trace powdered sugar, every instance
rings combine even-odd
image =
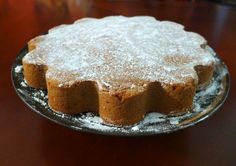
[[[16,74],[17,73],[20,73],[22,71],[23,67],[22,65],[17,65],[19,66],[16,66],[14,70]]]
[[[20,86],[27,87],[27,84],[24,82],[19,83],[22,85]]]
[[[82,126],[85,127],[92,129],[94,129],[104,131],[108,131],[115,130],[124,132],[126,131],[123,127],[115,126],[114,125],[105,123],[99,116],[97,116],[90,112],[86,113],[84,113],[79,119],[75,118],[74,121],[82,123]],[[153,112],[152,113],[148,113],[142,121],[138,123],[131,126],[126,126],[131,129],[130,130],[134,131],[138,131],[139,130],[145,126],[150,126],[148,125],[160,123],[167,121],[166,117],[167,116],[159,113]]]
[[[48,70],[46,76],[58,80],[61,86],[67,84],[71,85],[74,81],[83,80],[96,80],[100,88],[113,88],[122,87],[124,88],[137,85],[137,81],[142,85],[149,81],[159,81],[163,83],[183,83],[190,78],[197,80],[197,76],[193,66],[200,65],[210,65],[214,62],[214,58],[210,51],[204,47],[206,43],[205,39],[196,33],[184,31],[182,25],[173,22],[165,21],[159,21],[151,17],[146,16],[134,17],[112,16],[101,19],[86,19],[76,22],[76,24],[60,26],[49,31],[49,34],[42,37],[40,41],[37,41],[37,47],[26,55],[23,60],[28,63],[44,64],[48,66]],[[73,77],[67,76],[73,73]]]
[[[170,124],[175,125],[179,124],[179,118],[177,117],[172,117],[174,118],[170,118]]]
[[[34,100],[39,103],[43,106],[45,106],[47,108],[48,107],[48,103],[44,100],[47,100],[48,97],[46,93],[45,93],[41,90],[37,90],[36,92],[32,93],[32,96],[33,100]]]
[[[115,129],[119,129],[117,127],[113,126],[101,125],[105,123],[103,121],[99,116],[95,116],[91,113],[88,113],[84,114],[82,117],[81,115],[80,122],[84,123],[82,125],[83,127],[87,127],[91,129],[95,129],[99,128],[98,129],[103,131],[106,130],[110,130],[111,128]]]
[[[159,123],[166,121],[166,115],[161,114],[156,112],[150,112],[152,113],[148,113],[143,120],[132,127],[131,130],[137,131],[138,130],[144,126],[147,125]]]

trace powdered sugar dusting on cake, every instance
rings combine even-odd
[[[196,33],[184,31],[183,26],[174,22],[164,21],[159,21],[152,17],[145,16],[135,17],[112,16],[101,19],[85,19],[77,21],[75,24],[59,26],[49,31],[49,34],[44,36],[45,39],[37,43],[37,48],[30,52],[23,58],[25,62],[48,65],[47,77],[57,79],[62,87],[64,84],[71,85],[74,81],[87,80],[96,80],[100,88],[126,88],[137,84],[142,85],[149,81],[158,81],[169,84],[176,83],[183,83],[192,78],[197,80],[197,76],[193,66],[200,65],[210,65],[214,62],[214,58],[210,51],[204,47],[206,44],[206,40]]]

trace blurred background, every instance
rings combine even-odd
[[[211,45],[216,48],[219,43],[219,39],[224,33],[222,30],[227,22],[233,23],[231,19],[233,18],[227,16],[232,12],[229,8],[235,11],[236,0],[210,0],[206,1],[192,0],[0,0],[0,42],[4,43],[0,49],[7,49],[7,45],[12,45],[17,51],[29,40],[37,35],[47,32],[47,30],[54,26],[64,23],[71,23],[76,20],[83,17],[95,17],[100,18],[109,15],[123,15],[127,16],[142,15],[150,15],[155,17],[160,20],[166,20],[175,21],[184,25],[185,25],[186,29],[199,33],[208,39]],[[20,38],[16,41],[15,37],[25,36]],[[7,37],[10,40],[4,41],[2,40]],[[204,22],[205,26],[201,26]],[[17,44],[13,42],[18,42]]]

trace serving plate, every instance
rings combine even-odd
[[[92,113],[82,113],[75,115],[69,115],[60,113],[56,113],[51,110],[48,105],[47,90],[37,89],[29,87],[25,81],[23,76],[22,59],[28,51],[27,46],[25,46],[18,55],[13,63],[11,72],[13,85],[16,91],[19,96],[32,110],[46,118],[66,127],[79,131],[91,132],[92,133],[110,135],[130,136],[147,135],[153,135],[173,132],[182,129],[192,126],[204,120],[210,116],[220,108],[224,102],[228,94],[230,85],[229,74],[226,66],[222,60],[216,54],[215,56],[217,63],[213,76],[211,84],[207,87],[203,89],[197,91],[194,100],[194,104],[192,110],[181,115],[175,116],[167,116],[162,114],[156,113],[150,113],[145,116],[144,120],[138,123],[131,126],[118,127],[113,125],[108,124],[102,121],[100,117]],[[214,52],[213,50],[210,51]]]

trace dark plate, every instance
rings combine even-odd
[[[204,120],[210,116],[219,109],[224,102],[228,94],[230,85],[229,74],[226,66],[218,56],[214,56],[217,60],[217,64],[214,73],[211,85],[204,89],[197,91],[194,99],[194,103],[193,110],[182,115],[176,116],[166,116],[161,114],[155,113],[151,113],[147,114],[144,120],[136,124],[131,126],[119,127],[104,123],[98,116],[91,113],[82,113],[74,116],[70,115],[62,114],[53,112],[48,106],[47,97],[47,90],[39,90],[29,87],[24,80],[22,68],[22,59],[28,51],[26,46],[22,50],[16,58],[14,63],[12,66],[12,81],[15,89],[17,93],[20,97],[32,110],[41,115],[59,124],[78,131],[82,131],[94,133],[98,134],[126,136],[149,135],[168,133],[172,132],[192,126]]]

